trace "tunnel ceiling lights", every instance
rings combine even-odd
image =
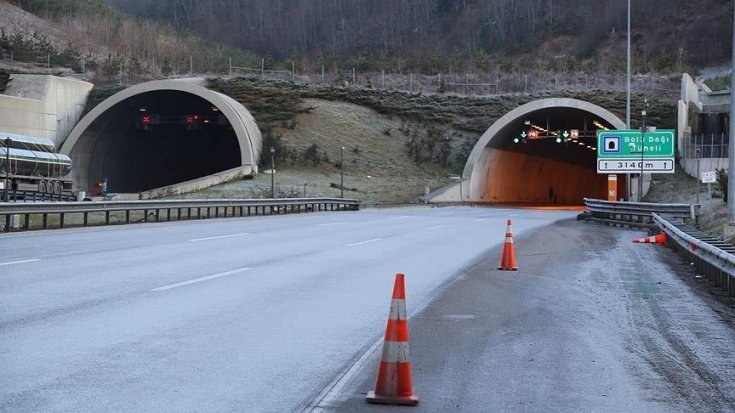
[[[525,144],[531,141],[540,141],[550,139],[554,139],[557,144],[575,142],[589,150],[596,151],[597,147],[582,142],[582,138],[592,138],[596,140],[598,130],[608,130],[610,129],[597,119],[592,122],[597,129],[593,130],[581,129],[573,129],[553,131],[535,124],[529,120],[524,120],[524,124],[527,128],[512,140],[516,144],[522,143]]]
[[[593,120],[593,125],[597,127],[598,129],[607,131],[609,128],[602,124],[600,121],[596,120],[594,122]]]

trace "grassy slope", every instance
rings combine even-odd
[[[283,165],[282,160],[276,158],[276,196],[302,196],[305,190],[307,196],[340,196],[340,190],[329,185],[340,183],[340,148],[344,145],[344,175],[345,197],[358,199],[369,204],[402,203],[415,201],[429,186],[432,190],[449,182],[447,176],[448,168],[413,162],[408,156],[404,144],[408,138],[397,129],[402,125],[399,119],[379,114],[371,109],[348,103],[313,99],[305,99],[303,105],[314,108],[309,112],[296,115],[294,128],[277,127],[275,131],[282,134],[282,142],[291,149],[301,152],[312,144],[316,144],[322,157],[325,151],[328,159],[316,165],[309,163],[289,164]],[[261,173],[255,179],[230,182],[192,194],[186,197],[266,197],[270,195],[271,176],[267,173]],[[265,170],[270,165],[261,165],[261,170]],[[390,136],[383,132],[391,129]]]
[[[427,185],[431,191],[452,181],[446,176],[450,172],[460,172],[464,164],[461,147],[468,143],[473,144],[486,129],[501,116],[522,104],[552,95],[461,96],[452,94],[423,94],[386,90],[297,85],[289,82],[270,81],[251,78],[239,78],[230,80],[215,79],[210,82],[209,87],[232,97],[248,108],[262,129],[270,128],[291,155],[289,160],[282,155],[276,161],[276,195],[289,196],[303,195],[305,183],[308,196],[337,196],[340,190],[329,186],[340,182],[339,167],[340,147],[345,146],[345,187],[357,190],[347,191],[344,196],[358,198],[364,202],[385,204],[411,202],[424,193]],[[406,144],[413,135],[420,140],[426,137],[429,127],[440,128],[442,137],[450,137],[452,149],[450,159],[453,166],[440,166],[435,163],[415,162],[409,155]],[[209,189],[189,196],[224,197],[264,197],[270,194],[270,175],[261,173],[254,180],[233,182]],[[610,110],[624,118],[625,94],[606,92],[577,92],[561,91],[553,95],[577,98],[595,103]],[[649,101],[649,120],[661,125],[673,122],[675,105],[654,99]],[[303,160],[302,154],[310,145],[316,145],[319,154],[325,161],[315,164]],[[642,104],[642,96],[634,96],[633,107]],[[270,169],[267,157],[259,169]]]

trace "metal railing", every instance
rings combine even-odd
[[[67,202],[41,203],[0,203],[0,223],[4,222],[3,231],[15,230],[24,231],[35,229],[62,228],[73,226],[128,224],[135,222],[164,221],[258,215],[271,215],[318,211],[332,211],[359,210],[359,201],[354,199],[332,198],[287,198],[283,199],[238,199],[139,201]]]
[[[686,256],[696,265],[698,272],[704,276],[731,297],[735,297],[735,254],[735,247],[721,239],[711,237],[693,228],[680,224],[670,222],[654,212],[653,219],[657,226],[667,234],[668,239],[675,242],[668,244],[673,246],[681,253]]]
[[[585,205],[589,208],[586,218],[593,221],[616,225],[645,228],[655,228],[656,224],[653,219],[652,213],[661,214],[681,222],[689,220],[696,221],[696,214],[700,205],[684,204],[670,204],[654,203],[632,202],[618,202],[584,198]]]

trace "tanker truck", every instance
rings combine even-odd
[[[70,173],[72,165],[69,157],[63,154],[58,153],[53,141],[43,138],[0,132],[0,195],[7,184],[9,190],[17,193],[34,192],[49,195],[73,195],[73,183]]]

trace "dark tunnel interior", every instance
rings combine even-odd
[[[597,129],[614,129],[610,123],[591,113],[580,109],[565,107],[550,107],[529,113],[504,126],[488,144],[489,166],[481,199],[486,202],[511,203],[553,203],[580,204],[584,197],[607,199],[608,187],[608,175],[597,174],[596,163]],[[618,193],[624,193],[625,175],[618,175]]]
[[[164,90],[137,95],[119,103],[97,118],[83,134],[82,139],[92,139],[88,172],[88,184],[90,189],[94,188],[96,183],[107,177],[109,192],[135,193],[189,180],[236,167],[241,164],[239,145],[234,131],[229,122],[219,109],[201,97],[184,92]]]

